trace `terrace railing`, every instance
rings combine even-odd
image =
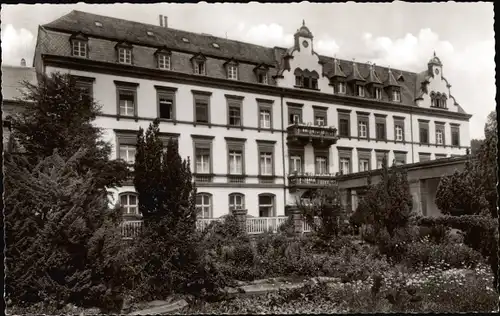
[[[289,187],[306,188],[311,188],[327,186],[331,185],[335,185],[337,181],[336,180],[337,174],[318,174],[304,173],[300,174],[296,173],[293,173],[288,176]]]
[[[338,139],[337,129],[334,127],[322,126],[314,125],[310,124],[293,124],[287,127],[288,139],[289,142],[304,145],[308,143],[313,143],[313,145],[330,146],[336,143]]]
[[[286,222],[288,217],[284,216],[279,217],[268,217],[246,218],[246,230],[248,234],[260,234],[265,232],[269,232],[276,233],[281,225]]]

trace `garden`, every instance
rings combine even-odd
[[[100,111],[98,105],[79,90],[72,76],[56,74],[42,78],[38,86],[28,85],[26,110],[13,119],[13,136],[22,151],[5,153],[6,300],[8,314],[124,314],[138,312],[157,302],[183,301],[179,308],[169,310],[170,314],[339,313],[386,312],[492,312],[498,310],[498,228],[496,180],[496,118],[491,115],[485,130],[486,138],[462,171],[442,178],[435,201],[443,214],[439,217],[426,217],[414,213],[405,169],[384,163],[381,182],[371,185],[353,214],[347,213],[340,201],[338,187],[332,186],[318,190],[308,203],[298,202],[297,207],[302,217],[312,228],[310,234],[296,233],[292,217],[276,232],[252,236],[247,234],[234,215],[228,215],[222,222],[214,222],[201,231],[196,229],[195,187],[190,170],[190,161],[181,159],[175,140],[164,144],[160,137],[158,120],[138,132],[136,157],[132,172],[123,161],[110,160],[110,145],[101,141],[102,131],[91,124]],[[121,207],[109,210],[107,188],[119,185],[132,176],[139,199],[139,210],[143,217],[143,227],[139,236],[130,241],[120,237]],[[252,287],[272,290],[250,291]]]

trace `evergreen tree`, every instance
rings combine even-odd
[[[66,161],[56,153],[42,160],[29,172],[26,167],[28,161],[23,157],[6,160],[6,182],[9,193],[6,199],[6,216],[7,270],[6,289],[7,297],[16,305],[44,302],[60,308],[69,303],[84,307],[100,307],[104,311],[119,311],[121,307],[121,297],[123,278],[120,256],[121,238],[117,225],[119,210],[108,211],[108,200],[105,190],[97,195],[94,188],[96,181],[92,173],[80,175],[77,167],[87,152],[79,151]],[[22,214],[24,220],[18,220]]]
[[[136,157],[134,168],[135,174],[134,184],[139,195],[139,209],[144,217],[144,225],[141,236],[136,240],[135,253],[132,257],[131,266],[135,267],[135,275],[136,293],[144,299],[161,299],[173,292],[188,292],[198,288],[204,274],[200,266],[200,259],[197,247],[196,230],[195,190],[193,186],[189,162],[181,158],[178,152],[178,143],[170,139],[166,147],[166,152],[162,152],[162,143],[159,130],[159,121],[155,120],[149,127],[147,131],[139,130]]]
[[[351,218],[358,219],[359,223],[372,224],[377,231],[385,229],[392,238],[397,228],[404,228],[408,226],[413,215],[412,208],[412,199],[407,178],[406,171],[398,166],[394,165],[390,168],[388,168],[386,159],[384,159],[382,169],[381,179],[377,184],[371,185],[363,199],[361,199],[355,212]]]
[[[101,129],[93,125],[93,122],[100,113],[101,106],[90,96],[79,88],[75,79],[70,74],[52,73],[51,75],[41,74],[37,84],[23,83],[25,89],[22,95],[23,110],[11,117],[12,131],[12,136],[23,149],[32,166],[52,154],[55,148],[63,159],[67,159],[74,155],[80,148],[84,148],[88,154],[79,161],[78,171],[84,174],[90,170],[94,173],[96,180],[96,189],[102,189],[120,184],[127,176],[127,170],[124,163],[110,160],[111,145],[102,139],[103,134]]]

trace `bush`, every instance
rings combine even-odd
[[[481,254],[463,244],[453,244],[449,243],[443,244],[435,244],[427,240],[422,242],[413,243],[407,246],[407,251],[404,262],[408,267],[419,267],[431,265],[445,264],[451,268],[475,268],[482,260]]]

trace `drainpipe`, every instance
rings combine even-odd
[[[284,95],[282,92],[280,95],[280,103],[281,109],[280,113],[281,119],[281,123],[282,129],[281,127],[282,143],[282,162],[284,181],[283,192],[284,190],[283,200],[284,198],[284,210],[286,207],[286,195],[288,180],[286,176],[285,159],[285,133],[283,109],[283,101]]]
[[[410,119],[411,135],[411,147],[412,159],[412,163],[414,163],[414,149],[413,132],[413,124],[412,113],[412,109],[410,106]]]

